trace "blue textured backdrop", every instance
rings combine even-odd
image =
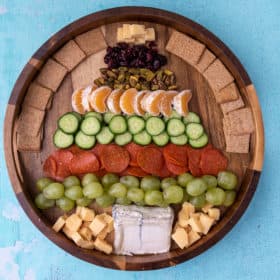
[[[280,241],[279,237],[280,227],[280,195],[278,183],[279,153],[279,107],[280,103],[279,88],[280,54],[279,50],[280,42],[280,2],[276,0],[239,0],[233,1],[213,0],[171,1],[149,0],[141,1],[121,0],[117,1],[109,0],[98,1],[64,0],[57,1],[51,0],[0,0],[0,85],[1,91],[0,106],[1,140],[2,138],[5,108],[14,83],[24,65],[37,48],[54,33],[70,22],[89,13],[116,6],[137,5],[158,7],[182,14],[200,23],[214,33],[230,47],[244,65],[256,87],[262,108],[265,125],[266,149],[264,170],[255,196],[247,211],[231,232],[215,246],[195,259],[172,268],[149,272],[119,272],[91,265],[67,254],[53,244],[36,229],[20,208],[10,185],[5,164],[2,139],[0,145],[0,280],[17,279],[31,280],[38,279],[107,279],[120,277],[124,279],[270,279],[280,279]]]

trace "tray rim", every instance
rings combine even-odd
[[[49,39],[37,50],[23,69],[15,84],[10,97],[6,111],[4,126],[4,143],[6,164],[13,189],[19,202],[27,215],[32,222],[45,236],[67,252],[79,258],[94,264],[114,269],[129,270],[142,270],[157,269],[174,265],[183,262],[200,254],[212,246],[226,235],[238,221],[244,213],[250,202],[256,189],[262,168],[264,153],[264,131],[261,111],[256,92],[248,74],[238,59],[224,43],[208,30],[197,23],[181,15],[164,10],[148,7],[131,6],[127,7],[119,7],[105,10],[90,14],[79,19],[71,23],[60,30]],[[77,248],[71,241],[66,239],[63,235],[54,233],[49,223],[39,211],[32,206],[30,194],[24,192],[22,187],[23,183],[19,169],[19,163],[14,139],[15,121],[23,97],[29,84],[41,67],[46,59],[65,43],[76,36],[91,29],[102,25],[120,21],[127,21],[132,20],[150,21],[170,26],[182,32],[187,33],[202,41],[218,56],[232,72],[238,83],[245,93],[252,108],[256,126],[254,157],[246,173],[248,178],[247,187],[242,191],[241,198],[234,212],[227,219],[222,228],[198,248],[195,244],[190,252],[181,253],[179,251],[171,256],[171,253],[162,254],[160,255],[170,257],[166,259],[149,257],[143,263],[143,258],[138,256],[134,257],[117,256],[106,256],[98,252],[94,255],[89,253],[85,250]],[[142,263],[138,263],[133,260],[140,258]]]

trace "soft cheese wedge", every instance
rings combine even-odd
[[[104,113],[107,111],[106,100],[107,98],[110,94],[112,90],[110,87],[106,86],[103,86],[98,88],[92,92],[89,99],[90,105],[93,109],[95,111],[100,113]]]

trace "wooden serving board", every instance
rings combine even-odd
[[[67,26],[52,37],[36,52],[24,68],[15,85],[7,109],[5,123],[5,153],[8,170],[13,187],[18,199],[26,213],[37,227],[51,240],[59,246],[73,255],[92,263],[110,268],[126,270],[138,270],[153,269],[171,266],[189,259],[201,253],[217,242],[231,229],[241,216],[247,207],[255,191],[262,168],[263,156],[263,126],[261,112],[256,93],[248,75],[239,61],[225,45],[211,33],[199,25],[181,16],[157,9],[133,7],[122,7],[108,10],[89,15]],[[167,56],[168,63],[167,67],[175,72],[179,89],[191,89],[193,94],[189,109],[200,114],[204,126],[214,146],[225,151],[225,141],[222,122],[223,115],[220,107],[216,102],[212,89],[203,75],[192,66],[180,58],[166,51],[165,47],[173,30],[177,30],[190,36],[203,43],[215,56],[221,60],[233,76],[246,106],[252,109],[255,126],[255,132],[251,135],[250,152],[245,154],[225,153],[229,160],[229,169],[235,172],[239,179],[239,190],[236,202],[226,211],[218,224],[205,236],[191,247],[183,250],[174,248],[168,253],[155,255],[133,256],[125,256],[105,255],[95,250],[91,251],[79,248],[62,234],[54,232],[51,227],[54,221],[62,213],[57,209],[52,209],[41,212],[34,206],[33,199],[36,193],[35,181],[42,176],[42,165],[44,161],[55,149],[52,143],[52,137],[55,130],[58,117],[64,113],[72,110],[70,101],[73,88],[85,86],[89,78],[79,74],[97,64],[98,69],[104,55],[104,49],[88,56],[72,70],[68,72],[54,95],[51,109],[47,111],[44,123],[44,135],[41,152],[17,152],[15,140],[16,121],[20,112],[22,101],[29,85],[35,78],[46,61],[68,41],[85,32],[100,27],[108,45],[116,45],[116,30],[123,22],[130,23],[136,22],[144,24],[148,27],[155,27],[159,52]],[[92,81],[96,74],[92,73]]]

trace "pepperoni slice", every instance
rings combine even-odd
[[[102,164],[106,170],[107,172],[118,173],[119,173],[125,170],[129,164],[130,160],[129,152],[122,147],[115,145],[106,145],[102,150],[100,157]]]
[[[93,173],[97,176],[99,177],[103,177],[106,173],[107,175],[107,171],[105,169],[101,169]]]
[[[74,155],[79,153],[83,151],[84,150],[80,149],[77,145],[73,145],[68,148],[63,150],[68,150],[69,151]]]
[[[126,145],[125,144],[125,149],[129,152],[130,158],[130,163],[128,163],[132,166],[138,167],[137,158],[138,152],[142,150],[143,148],[143,147],[132,142],[130,143]]]
[[[164,178],[169,177],[173,175],[172,173],[168,168],[166,162],[156,175],[162,178]]]
[[[173,174],[178,175],[182,174],[188,171],[188,167],[186,166],[182,166],[174,164],[170,162],[166,162],[167,169]]]
[[[93,151],[95,155],[98,156],[99,159],[102,153],[102,151],[105,145],[97,143],[94,147],[94,148],[91,149],[92,153]]]
[[[57,167],[57,163],[54,157],[52,155],[48,157],[45,161],[43,167],[43,171],[46,176],[51,178],[55,179],[56,175]]]
[[[94,172],[98,171],[100,167],[99,161],[95,155],[95,154],[90,151],[85,151],[82,153],[78,154],[73,157],[70,163],[69,168],[72,174],[78,175],[79,174]]]
[[[68,150],[64,149],[58,149],[60,150],[56,150],[53,154],[53,158],[54,157],[56,161],[66,165],[68,165],[70,161],[71,161],[74,156],[72,152]]]
[[[67,165],[63,164],[65,163],[58,162],[57,167],[56,176],[55,174],[55,179],[58,181],[63,181],[64,179],[65,178],[71,175],[71,173]]]
[[[221,171],[226,169],[228,164],[228,160],[227,159],[219,150],[215,149],[207,149],[209,150],[204,150],[201,155],[200,166],[201,169],[203,174],[218,176],[216,175]]]
[[[139,177],[144,177],[148,175],[148,173],[147,173],[139,167],[129,166],[123,173],[123,175],[129,175]]]
[[[137,162],[140,167],[146,172],[150,174],[156,175],[164,165],[164,158],[160,150],[156,148],[148,147],[144,147],[141,152],[142,153],[138,153],[137,158]]]
[[[163,154],[165,158],[165,160],[171,163],[181,166],[187,166],[188,162],[187,146],[178,146],[174,144],[170,143],[163,148]]]

